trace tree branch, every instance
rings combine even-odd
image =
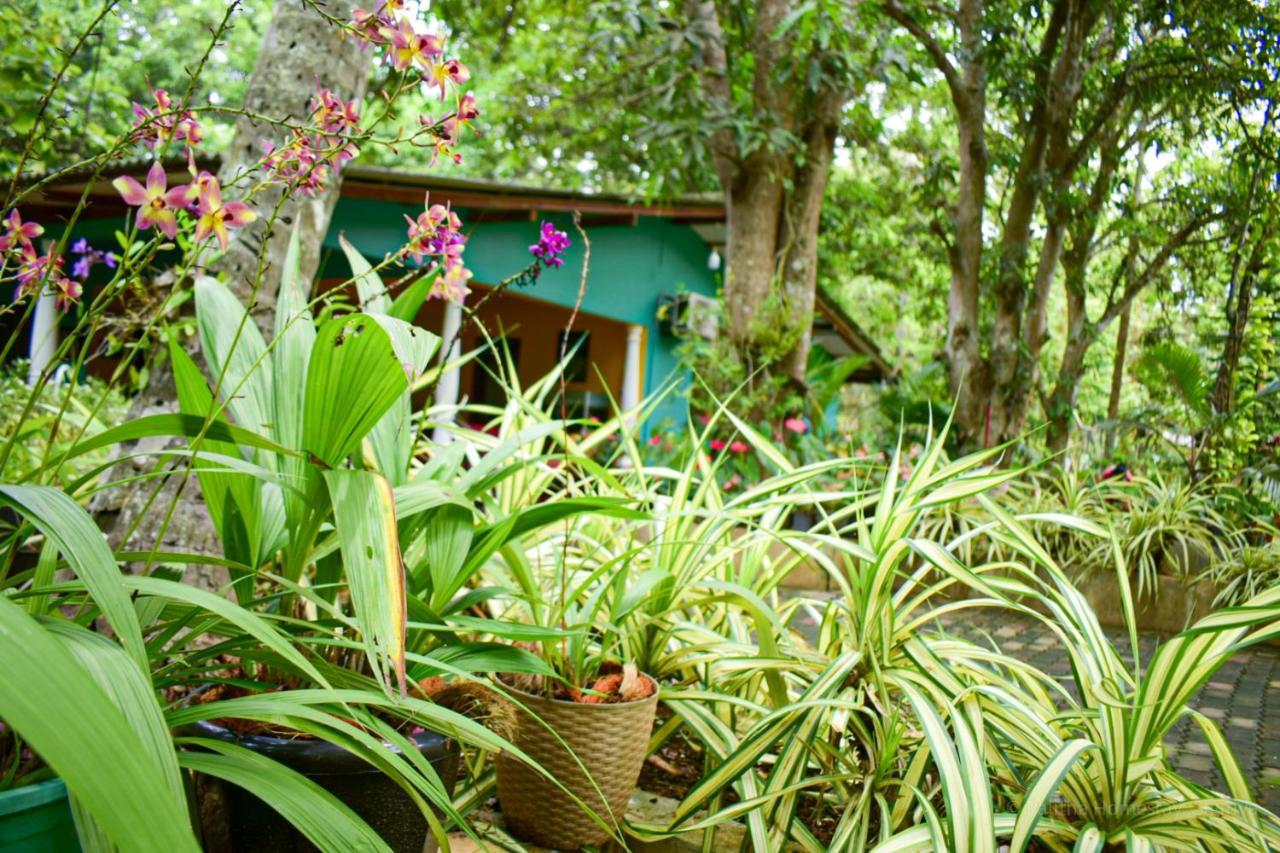
[[[914,38],[918,41],[928,54],[936,68],[943,74],[957,109],[969,110],[969,99],[958,70],[938,41],[895,0],[886,0],[882,8],[889,17],[901,26]]]

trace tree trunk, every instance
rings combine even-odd
[[[960,174],[955,205],[954,242],[950,253],[951,281],[948,298],[948,330],[946,346],[951,390],[957,402],[955,415],[956,439],[963,446],[974,444],[981,436],[985,445],[991,377],[981,354],[979,334],[979,305],[984,213],[989,156],[985,140],[985,116],[986,71],[982,53],[982,3],[977,0],[967,0],[961,4],[958,18],[965,61],[957,107]]]
[[[1096,333],[1087,315],[1086,296],[1086,265],[1082,258],[1073,257],[1077,252],[1067,252],[1070,260],[1064,262],[1065,282],[1068,321],[1065,345],[1056,382],[1047,402],[1046,411],[1049,428],[1046,441],[1050,452],[1058,452],[1066,448],[1070,433],[1079,381],[1084,371],[1085,357]]]
[[[1117,333],[1107,416],[1108,420],[1115,421],[1119,416],[1120,399],[1123,386],[1124,372],[1127,355],[1132,308],[1130,303],[1123,308]],[[1137,277],[1137,264],[1139,248],[1139,240],[1136,233],[1132,233],[1129,239],[1123,266],[1126,288]],[[1145,150],[1139,149],[1131,194],[1131,208],[1136,211],[1141,203],[1143,178],[1145,174],[1144,162]],[[1107,432],[1106,449],[1108,454],[1113,450],[1117,432],[1114,428]]]
[[[1262,272],[1267,245],[1274,235],[1275,214],[1274,208],[1254,242],[1245,268],[1238,281],[1233,281],[1228,294],[1228,330],[1211,394],[1211,400],[1215,411],[1219,413],[1230,411],[1234,406],[1235,377],[1243,347],[1244,338],[1257,278]],[[1232,305],[1232,290],[1234,290],[1234,305]]]
[[[1055,4],[1041,41],[1033,91],[1035,100],[1026,122],[1026,130],[1002,231],[996,282],[992,290],[995,308],[989,355],[991,378],[989,432],[996,443],[1016,438],[1023,426],[1031,384],[1034,359],[1029,359],[1024,340],[1028,335],[1027,322],[1034,323],[1034,308],[1027,310],[1026,261],[1032,239],[1032,224],[1045,182],[1046,150],[1064,150],[1079,91],[1079,64],[1087,28],[1080,19],[1079,0],[1061,0]],[[1064,30],[1068,38],[1055,62],[1054,56]],[[1038,295],[1039,269],[1031,303]],[[1051,250],[1052,234],[1045,244]]]
[[[773,289],[777,259],[779,228],[784,207],[783,177],[779,172],[783,164],[760,151],[745,160],[740,177],[726,192],[727,210],[727,261],[724,285],[724,311],[728,336],[748,359],[753,354],[760,325],[768,322],[761,314]]]
[[[1107,412],[1108,419],[1113,421],[1118,417],[1128,345],[1132,306],[1128,305],[1121,313],[1117,333]]]
[[[825,88],[815,99],[811,118],[805,130],[806,147],[805,158],[793,181],[794,188],[785,208],[787,243],[783,251],[782,282],[791,327],[799,336],[787,358],[786,371],[799,385],[805,385],[812,330],[812,323],[817,283],[820,216],[833,158],[839,118],[845,93]]]
[[[359,41],[345,37],[299,0],[278,0],[247,89],[245,107],[249,112],[302,122],[318,86],[326,86],[349,99],[363,97],[371,61]],[[302,228],[302,273],[306,279],[315,275],[322,241],[339,194],[340,176],[334,175],[327,190],[310,199],[295,197],[283,206],[276,224],[269,217],[281,195],[279,189],[262,193],[254,200],[260,218],[250,226],[233,232],[228,251],[216,261],[212,271],[225,275],[231,289],[247,304],[251,303],[254,320],[268,334],[274,322],[274,307],[284,255],[292,228]],[[180,471],[167,478],[157,495],[154,476],[125,483],[100,492],[93,505],[115,548],[169,550],[218,555],[222,551],[195,477]],[[241,116],[219,177],[225,186],[259,158],[264,137],[281,144],[280,129]],[[131,406],[129,418],[178,410],[170,362],[162,352],[151,367],[146,388]],[[121,463],[108,474],[113,481],[147,474],[156,468],[156,457],[140,456]],[[226,583],[224,569],[191,565],[188,578],[208,588]],[[121,448],[121,454],[146,453],[183,444],[156,439]],[[350,17],[357,0],[329,0],[327,12],[341,18]]]

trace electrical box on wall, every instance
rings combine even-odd
[[[677,294],[662,294],[659,299],[657,316],[663,333],[680,338],[696,336],[711,340],[717,338],[719,318],[719,305],[716,299],[696,293],[679,293]]]

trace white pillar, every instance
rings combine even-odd
[[[29,355],[30,363],[28,378],[28,385],[34,385],[55,356],[58,342],[58,312],[55,294],[51,287],[45,287],[37,298],[31,320]]]
[[[445,427],[456,419],[458,402],[460,395],[460,369],[455,367],[446,371],[441,377],[436,387],[434,403],[439,415],[437,416],[438,424],[433,432],[433,440],[439,444],[447,444],[451,439],[451,434]],[[461,348],[460,332],[463,314],[461,304],[446,300],[442,333],[442,347],[449,347],[448,352],[442,352],[440,363],[443,365],[460,358]]]
[[[620,404],[623,411],[629,411],[639,404],[641,397],[641,364],[644,327],[640,325],[630,325],[627,332],[626,348]]]

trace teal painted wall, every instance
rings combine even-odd
[[[660,218],[641,218],[636,225],[590,226],[591,258],[588,283],[582,310],[619,321],[647,326],[643,393],[651,393],[677,374],[676,341],[660,332],[656,318],[659,295],[683,290],[714,296],[718,285],[716,274],[707,268],[709,248],[691,227]],[[373,261],[399,249],[406,239],[405,215],[415,216],[422,207],[374,200],[344,198],[339,201],[325,246],[324,276],[349,276],[338,242],[339,232]],[[524,268],[531,259],[527,247],[536,240],[539,222],[505,222],[470,224],[465,208],[458,210],[470,235],[465,257],[478,283],[493,284]],[[568,215],[546,215],[574,240],[561,269],[546,270],[535,284],[520,293],[571,308],[576,299],[584,247]],[[114,231],[123,226],[123,219],[81,221],[75,236],[86,236],[97,248],[115,248]],[[678,390],[668,396],[649,421],[651,425],[668,418],[684,423],[685,399]],[[688,377],[679,376],[682,386]]]
[[[590,227],[591,257],[588,284],[581,310],[647,328],[644,388],[646,395],[663,385],[678,369],[673,340],[660,332],[656,318],[659,295],[681,290],[714,296],[717,288],[716,275],[707,268],[708,247],[691,227],[663,219],[643,218],[634,226],[616,225]],[[406,237],[404,215],[415,215],[421,208],[373,200],[341,199],[325,244],[329,255],[326,274],[348,275],[337,241],[339,233],[373,260],[400,249]],[[467,225],[468,241],[465,258],[478,283],[493,284],[523,268],[529,261],[528,245],[536,240],[539,222],[500,222]],[[584,249],[568,215],[548,215],[574,242],[561,269],[546,270],[534,285],[519,291],[523,294],[568,307],[575,304]],[[668,417],[684,422],[684,398],[677,392],[669,395],[649,423],[656,423]],[[458,211],[464,223],[470,223],[465,208]]]

